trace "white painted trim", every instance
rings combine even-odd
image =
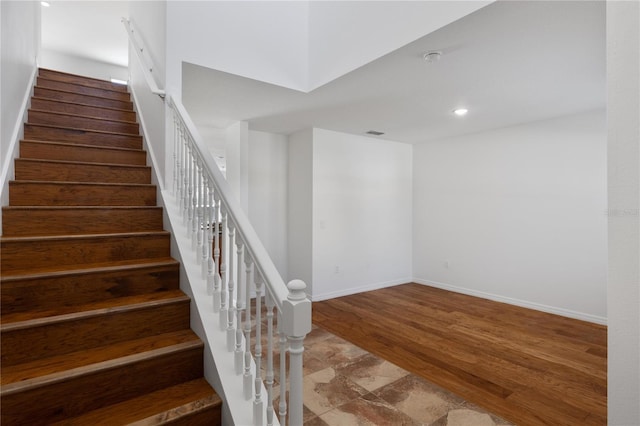
[[[159,170],[158,163],[155,156],[152,145],[148,140],[147,136],[147,127],[145,123],[143,115],[138,108],[139,102],[135,90],[131,84],[130,87],[130,93],[132,94],[134,107],[140,125],[143,138],[143,148],[147,151],[148,161],[150,161],[152,166],[153,184],[158,185],[159,193],[165,190],[164,186],[164,182],[157,174],[157,170]],[[165,143],[164,139],[158,143]],[[162,111],[164,115],[167,111]]]
[[[401,279],[383,282],[368,284],[360,287],[352,288],[326,293],[315,295],[310,296],[311,300],[315,302],[359,293],[376,290],[380,289],[408,283],[412,282],[412,278],[404,278],[406,279]]]
[[[19,145],[18,141],[22,138],[24,129],[23,124],[25,123],[36,77],[38,73],[38,66],[35,64],[31,75],[29,84],[23,98],[20,109],[22,111],[15,123],[6,157],[3,161],[0,177],[1,192],[0,197],[0,204],[4,206],[8,205],[9,199],[9,195],[8,180],[14,177],[14,159],[18,157],[19,151]],[[1,223],[1,211],[0,213],[0,225]]]
[[[424,285],[438,288],[454,292],[482,298],[495,301],[549,313],[580,320],[605,325],[607,325],[607,318],[561,308],[546,305],[528,301],[507,297],[494,294],[438,282],[414,278],[413,282]]]

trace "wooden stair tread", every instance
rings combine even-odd
[[[103,109],[116,111],[129,112],[133,112],[129,109],[117,108],[113,107],[93,105],[89,104],[85,104],[80,102],[74,102],[65,100],[48,98],[40,96],[33,96],[32,99],[39,100],[61,103],[86,107]],[[54,89],[46,89],[49,90],[56,90]]]
[[[69,321],[101,315],[108,315],[128,311],[138,310],[156,306],[188,301],[189,297],[179,290],[170,290],[170,291],[150,293],[139,295],[115,298],[97,302],[81,305],[65,306],[61,305],[53,309],[38,311],[34,310],[7,314],[2,316],[2,324],[0,324],[0,331],[4,332],[50,324]]]
[[[88,210],[92,211],[105,210],[151,210],[153,211],[162,210],[162,207],[156,206],[41,206],[38,205],[34,206],[6,206],[2,208],[4,210],[21,211],[58,211],[81,210]]]
[[[106,99],[112,99],[126,101],[130,101],[131,97],[130,93],[114,87],[98,87],[71,81],[62,81],[62,80],[40,75],[36,77],[36,87],[43,88],[51,88],[65,90],[81,94],[86,94]]]
[[[162,424],[178,420],[200,411],[221,406],[222,401],[205,379],[199,379],[183,383],[135,398],[121,403],[95,410],[84,415],[53,424],[54,425],[112,425],[112,419],[117,418],[121,423],[141,425],[153,425]]]
[[[90,119],[95,120],[99,120],[105,122],[121,123],[130,124],[139,124],[135,121],[125,120],[119,120],[108,118],[99,117],[93,116],[89,116],[82,114],[74,114],[65,112],[55,111],[50,111],[39,109],[32,109],[34,108],[28,110],[30,111],[55,115],[63,117],[74,117]]]
[[[22,139],[21,142],[25,142],[42,144],[60,146],[67,146],[75,148],[90,148],[94,149],[115,151],[132,152],[146,152],[145,150],[141,149],[118,147],[112,147],[86,144],[67,142],[63,140],[55,141],[40,140],[32,139]]]
[[[184,342],[148,350],[144,352],[135,352],[131,354],[117,358],[110,357],[103,361],[91,364],[84,364],[72,369],[62,369],[44,376],[38,376],[16,382],[8,382],[0,387],[0,398],[16,393],[68,380],[75,377],[97,373],[103,371],[117,368],[143,360],[159,357],[169,353],[178,352],[195,348],[200,348],[205,345],[194,335],[194,337]],[[80,356],[89,351],[79,351]],[[116,344],[111,344],[109,348],[116,346]]]
[[[61,129],[80,132],[87,133],[99,134],[112,135],[133,137],[137,137],[142,138],[138,133],[127,133],[117,132],[102,130],[97,130],[80,128],[65,126],[46,124],[35,123],[27,122],[28,125],[56,129]]]
[[[68,268],[60,269],[41,269],[37,271],[31,270],[25,273],[8,275],[3,274],[0,277],[0,283],[24,280],[28,280],[40,278],[48,278],[58,276],[73,276],[103,272],[109,272],[121,270],[132,270],[157,267],[162,266],[179,265],[179,262],[171,257],[154,259],[140,260],[114,261],[106,263],[84,264],[82,268],[72,269]]]
[[[3,367],[0,382],[2,386],[55,375],[68,370],[72,370],[100,363],[150,351],[156,349],[163,348],[173,345],[191,342],[199,339],[191,329],[186,329],[178,331],[121,342],[109,345],[107,349],[103,346],[65,354],[14,365]]]
[[[69,79],[73,81],[79,81],[83,82],[74,84],[83,84],[97,83],[102,86],[110,87],[111,90],[118,91],[127,92],[127,85],[116,84],[106,80],[69,73],[62,71],[39,67],[39,77],[44,77],[50,79],[57,80],[56,76],[62,77],[61,81],[65,81]]]
[[[135,165],[115,163],[109,163],[87,162],[72,161],[58,160],[38,159],[26,158],[20,158],[19,160],[22,162],[26,162],[33,163],[38,162],[43,163],[41,162],[61,164],[86,165],[97,166],[111,167],[134,168],[145,169],[149,169],[151,166],[141,165]]]
[[[51,185],[62,185],[60,186],[69,185],[94,186],[103,186],[110,187],[108,186],[123,187],[141,187],[145,188],[152,187],[156,186],[153,184],[127,183],[119,183],[97,182],[84,182],[62,181],[52,181],[44,180],[40,181],[36,180],[10,180],[11,183],[27,184],[32,185],[44,184]]]

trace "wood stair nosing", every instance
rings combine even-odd
[[[117,261],[147,261],[151,259],[164,259],[170,256],[170,237],[168,232],[162,231],[155,232],[142,232],[115,234],[72,235],[58,236],[22,237],[0,237],[0,247],[3,253],[0,263],[4,276],[10,276],[30,272],[49,271],[58,269],[85,269],[87,265],[102,264]]]
[[[145,354],[141,354],[105,362],[100,368],[82,369],[70,372],[74,376],[68,380],[61,380],[13,393],[6,392],[1,398],[2,424],[47,424],[73,417],[107,406],[115,404],[172,386],[201,378],[203,374],[203,344],[199,342],[181,344],[171,348],[160,348]]]
[[[15,174],[16,180],[35,180],[40,181],[45,180],[52,181],[83,182],[150,184],[151,180],[151,168],[147,166],[74,162],[55,160],[23,159],[18,157],[15,161]]]
[[[41,124],[25,123],[24,128],[24,139],[33,140],[58,142],[63,141],[67,143],[78,143],[86,145],[104,146],[121,148],[142,149],[142,137],[138,134],[129,134],[96,130],[78,129],[74,128]]]
[[[153,336],[189,328],[189,307],[190,299],[178,290],[166,292],[118,298],[76,307],[61,307],[56,310],[16,313],[3,316],[3,323],[0,328],[3,367],[30,362],[41,359],[118,343],[134,339]]]
[[[54,425],[62,426],[107,425],[106,419],[118,418],[125,423],[139,426],[148,425],[164,424],[198,426],[221,426],[221,411],[222,400],[212,389],[205,379],[198,379],[188,382],[182,383],[172,387],[163,389],[128,401],[99,409]],[[215,411],[212,413],[203,413],[205,411]]]
[[[66,91],[53,89],[49,89],[35,86],[34,89],[34,96],[52,100],[61,100],[69,102],[79,103],[92,106],[113,108],[133,111],[133,101],[124,101],[109,99]]]
[[[96,88],[75,83],[70,83],[38,76],[36,80],[36,87],[69,91],[75,93],[116,100],[123,101],[130,101],[130,96],[129,92],[108,89]]]
[[[41,110],[71,114],[76,114],[94,118],[103,118],[113,120],[137,123],[137,115],[135,111],[127,109],[121,109],[103,106],[95,106],[76,102],[72,102],[56,99],[48,99],[35,96],[31,98],[31,108]]]
[[[179,290],[179,263],[172,258],[164,261],[152,262],[142,262],[135,264],[97,267],[77,270],[69,270],[46,273],[9,276],[0,276],[0,298],[1,302],[0,313],[4,316],[20,312],[51,310],[57,308],[84,305],[117,298]]]
[[[147,152],[140,149],[122,148],[103,146],[88,145],[77,143],[66,143],[63,141],[52,141],[20,140],[20,158],[25,159],[32,159],[65,161],[84,162],[146,166],[147,160]]]
[[[157,189],[155,185],[149,184],[111,183],[78,182],[21,180],[9,182],[9,204],[13,206],[32,206],[36,205],[53,206],[101,206],[105,205],[116,206],[157,206]]]
[[[3,208],[3,218],[4,222],[3,233],[5,237],[59,235],[96,234],[150,231],[163,230],[163,211],[161,207],[117,206],[9,206]]]
[[[34,124],[42,124],[72,128],[95,131],[102,131],[135,135],[139,134],[139,128],[138,123],[110,119],[89,117],[77,114],[72,114],[60,112],[38,110],[33,108],[28,110],[28,122]]]
[[[43,68],[39,68],[37,76],[49,79],[78,84],[86,86],[106,89],[116,91],[127,92],[127,86],[125,85],[118,84],[103,80],[90,77],[71,74],[65,72]]]

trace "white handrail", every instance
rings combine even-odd
[[[157,95],[164,99],[166,94],[166,92],[162,89],[160,89],[153,75],[153,66],[149,67],[146,65],[142,54],[144,50],[138,44],[134,36],[134,32],[130,25],[130,21],[126,18],[122,18],[121,20],[127,32],[128,38],[131,44],[142,67],[144,76],[147,84],[149,87],[152,93]]]

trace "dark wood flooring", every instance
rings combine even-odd
[[[417,284],[406,284],[399,286],[313,303],[314,323],[389,361],[519,425],[606,425],[607,407],[607,327]]]

